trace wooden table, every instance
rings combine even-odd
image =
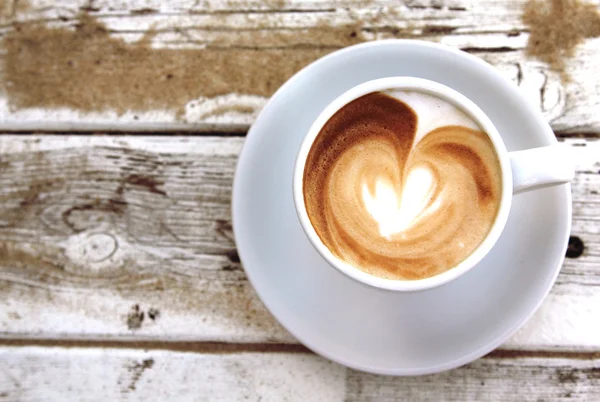
[[[408,0],[404,1],[296,0],[172,1],[142,0],[0,1],[4,90],[0,98],[0,380],[0,401],[81,400],[350,400],[512,400],[517,401],[600,400],[600,55],[600,38],[585,39],[566,66],[571,79],[567,81],[541,61],[525,56],[529,33],[521,18],[524,0]],[[573,184],[573,242],[553,291],[529,323],[499,349],[470,365],[442,374],[413,378],[380,377],[347,369],[310,353],[277,323],[261,303],[244,275],[232,236],[230,198],[235,165],[247,129],[272,91],[300,66],[321,55],[352,43],[394,37],[412,37],[453,45],[483,58],[520,86],[526,96],[543,111],[560,141],[570,146],[577,159],[577,175]]]

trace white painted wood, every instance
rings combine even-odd
[[[41,136],[16,136],[0,135],[0,254],[0,297],[4,302],[0,315],[0,336],[11,338],[23,337],[104,339],[209,340],[240,342],[296,342],[267,312],[247,281],[238,259],[231,229],[229,202],[235,163],[243,142],[241,137]],[[600,140],[568,139],[563,142],[569,145],[577,162],[577,176],[573,184],[574,212],[573,234],[585,241],[586,249],[581,257],[567,260],[552,293],[529,324],[504,345],[512,349],[570,350],[596,351],[600,346],[600,234],[598,228],[598,191],[600,187]]]
[[[413,401],[590,401],[600,399],[600,360],[592,358],[508,357],[486,357],[464,367],[440,374],[420,377],[405,378],[377,376],[353,371],[309,353],[243,353],[221,354],[189,353],[158,350],[47,348],[28,347],[22,348],[2,347],[0,351],[0,401],[76,400],[81,401],[162,401],[166,400],[191,401],[388,401],[406,400]]]
[[[573,184],[573,233],[586,243],[582,257],[566,260],[556,285],[533,319],[498,351],[463,368],[437,375],[414,378],[382,377],[355,372],[298,349],[295,339],[270,316],[249,284],[239,262],[232,235],[229,202],[235,163],[243,142],[242,137],[22,136],[0,135],[0,331],[0,343],[35,338],[64,345],[71,339],[97,340],[93,347],[112,341],[147,341],[146,347],[165,348],[165,341],[193,341],[193,345],[208,345],[192,351],[0,346],[0,401],[79,400],[263,400],[385,401],[389,400],[476,401],[590,401],[600,399],[600,323],[600,140],[567,139],[577,162],[577,175]],[[109,28],[112,36],[134,43],[153,30],[152,47],[159,49],[219,47],[226,53],[245,46],[257,49],[257,57],[276,46],[293,55],[302,49],[315,53],[332,51],[349,44],[344,27],[355,29],[360,40],[408,37],[439,42],[472,52],[498,68],[543,114],[557,133],[600,133],[600,62],[600,39],[586,39],[567,66],[572,80],[566,84],[544,64],[525,56],[528,33],[520,17],[525,0],[203,0],[23,0],[0,1],[0,37],[12,31],[14,22],[38,22],[53,27],[74,27],[79,12],[87,12]],[[110,112],[80,112],[68,109],[10,109],[6,95],[0,93],[0,130],[72,132],[93,130],[140,131],[238,131],[247,130],[268,98],[232,92],[215,98],[190,99],[181,118],[166,110],[130,110],[121,115]],[[255,347],[226,348],[225,352],[199,341],[258,343]],[[278,342],[285,344],[276,353],[263,343]],[[316,40],[314,32],[329,32]]]
[[[197,49],[216,46],[227,52],[244,46],[257,49],[257,57],[274,46],[291,53],[321,49],[334,50],[349,44],[346,31],[335,32],[335,28],[353,26],[365,41],[397,37],[409,37],[440,42],[472,52],[497,67],[506,78],[518,84],[527,98],[541,109],[555,130],[563,132],[600,132],[600,118],[596,111],[600,101],[600,63],[596,62],[600,46],[600,39],[589,39],[578,49],[576,57],[567,65],[572,81],[566,84],[544,64],[526,57],[524,50],[529,35],[521,20],[521,10],[527,0],[493,0],[409,1],[399,2],[390,0],[352,1],[348,0],[304,1],[297,0],[265,1],[248,0],[230,1],[211,0],[202,2],[187,0],[173,2],[130,0],[63,1],[56,3],[45,0],[30,0],[28,8],[22,7],[13,12],[13,7],[5,7],[5,21],[49,21],[50,26],[73,26],[77,21],[77,16],[83,8],[107,26],[113,36],[133,43],[151,30],[157,31],[151,42],[154,48],[178,48]],[[190,99],[180,119],[173,110],[132,110],[120,115],[113,112],[80,112],[68,109],[36,109],[12,110],[5,95],[0,96],[0,130],[163,130],[168,129],[201,131],[243,129],[252,122],[266,101],[266,97],[236,93],[232,86],[232,93],[211,98]],[[313,33],[326,29],[331,32],[318,39]],[[3,29],[6,34],[12,28],[6,24]],[[223,105],[227,105],[230,111],[224,111]],[[248,32],[261,35],[259,39]]]
[[[406,378],[385,377],[352,372],[348,373],[346,383],[346,398],[350,401],[471,401],[569,401],[575,400],[593,401],[598,399],[598,368],[600,363],[596,360],[586,360],[574,361],[565,359],[523,358],[500,359],[492,358],[483,358],[471,364],[449,372],[429,376]]]
[[[167,401],[295,401],[334,401],[343,399],[345,384],[345,368],[311,354],[201,354],[155,351],[43,348],[1,348],[0,353],[0,401],[38,401],[42,400],[65,401]]]

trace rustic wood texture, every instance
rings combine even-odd
[[[592,401],[600,398],[600,360],[592,358],[505,357],[499,354],[488,356],[461,368],[441,374],[409,378],[382,377],[350,370],[309,353],[205,353],[195,354],[165,351],[116,350],[112,349],[14,348],[0,348],[0,401],[76,400],[81,401],[117,400],[126,401],[140,400],[157,401],[167,400],[188,401],[346,401],[350,402],[407,400],[412,401]]]
[[[596,110],[600,102],[600,66],[596,57],[600,49],[600,39],[587,39],[578,49],[575,57],[566,64],[571,81],[566,82],[544,64],[525,55],[528,32],[521,19],[524,0],[513,1],[499,0],[398,1],[384,0],[358,1],[339,0],[307,1],[286,0],[278,1],[199,1],[184,0],[176,2],[99,0],[91,1],[60,1],[50,6],[47,0],[32,0],[17,7],[10,1],[4,7],[4,24],[0,32],[4,37],[19,27],[11,22],[46,24],[51,27],[74,27],[83,11],[105,25],[111,37],[134,43],[147,35],[154,49],[219,50],[222,58],[236,60],[236,52],[249,51],[253,60],[297,59],[298,67],[326,53],[353,43],[386,38],[416,38],[448,44],[475,54],[495,66],[508,78],[520,86],[527,98],[541,109],[556,132],[600,132],[600,118]],[[219,94],[184,100],[169,110],[159,107],[141,110],[95,110],[80,111],[69,108],[50,108],[39,107],[19,109],[10,106],[11,86],[0,98],[0,128],[12,130],[78,130],[91,128],[117,130],[245,130],[269,97],[264,93],[250,93],[236,84],[239,77],[225,69],[212,79],[222,83]],[[273,83],[258,82],[253,86],[274,90],[285,79],[274,73]],[[205,69],[189,64],[199,78],[204,74],[215,73],[206,65]],[[250,67],[259,73],[267,67],[275,71],[287,67],[283,65]],[[115,77],[126,73],[113,64],[107,71]],[[61,64],[45,70],[44,74],[51,75],[66,68]],[[53,94],[49,92],[39,96],[49,100]],[[179,56],[175,53],[169,53],[171,62]],[[149,54],[148,65],[156,60]],[[131,69],[126,63],[122,68]]]
[[[295,342],[293,338],[277,324],[260,302],[245,277],[233,241],[230,216],[230,196],[235,163],[244,138],[237,137],[12,136],[0,136],[0,254],[0,291],[6,307],[0,311],[0,330],[3,337],[22,337],[103,339],[109,337],[137,339],[208,340],[243,342]],[[551,295],[528,325],[510,340],[505,347],[555,350],[596,350],[600,345],[600,271],[599,238],[597,230],[600,140],[565,139],[579,165],[573,187],[574,206],[573,233],[585,243],[584,254],[576,259],[567,259]]]
[[[274,400],[382,401],[403,400],[458,401],[594,401],[600,399],[600,127],[600,62],[600,38],[586,39],[567,63],[568,82],[542,62],[525,56],[529,32],[521,17],[526,0],[73,0],[0,0],[0,84],[0,198],[0,401],[79,400]],[[358,42],[392,38],[415,38],[447,44],[475,54],[498,68],[543,114],[577,161],[577,174],[573,186],[573,247],[548,298],[531,320],[500,349],[471,364],[446,373],[414,378],[381,377],[349,370],[310,353],[274,320],[248,283],[235,248],[230,217],[231,185],[244,134],[274,90],[301,66],[329,52]],[[78,30],[95,38],[96,52],[87,54],[84,40],[83,61],[52,57],[53,49],[70,48],[69,33]],[[106,66],[94,57],[106,49],[116,51]],[[188,77],[186,82],[164,70],[164,60]],[[221,68],[215,61],[238,61],[236,69]],[[90,70],[110,78],[92,83]],[[30,51],[39,64],[18,58]],[[128,82],[133,68],[143,78]],[[99,136],[90,134],[107,130],[119,135]],[[31,31],[47,39],[39,53],[40,40]],[[275,62],[268,67],[247,61]],[[162,80],[172,80],[174,92],[169,89]],[[58,135],[30,135],[33,130]],[[18,107],[24,99],[35,107]],[[132,88],[140,82],[152,88]],[[23,70],[35,75],[16,77]],[[8,50],[7,39],[17,45]],[[114,98],[123,91],[128,97]]]

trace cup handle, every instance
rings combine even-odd
[[[518,151],[510,152],[509,156],[511,164],[513,181],[513,193],[518,193],[532,189],[556,184],[560,184],[570,182],[573,178],[575,173],[573,160],[570,157],[567,147],[560,144]]]

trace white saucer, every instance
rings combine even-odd
[[[281,87],[265,107],[250,130],[238,163],[233,192],[233,223],[238,250],[248,277],[266,306],[281,323],[306,346],[325,357],[356,369],[382,374],[413,375],[437,372],[463,365],[484,355],[501,344],[530,318],[549,291],[562,265],[570,230],[571,214],[571,193],[569,184],[537,190],[515,196],[506,229],[490,254],[475,268],[460,278],[442,287],[418,293],[391,293],[364,286],[348,278],[326,263],[312,247],[299,225],[292,198],[292,174],[295,157],[303,137],[318,114],[329,102],[348,89],[365,81],[388,76],[414,76],[434,80],[458,90],[479,105],[488,115],[501,133],[509,151],[556,143],[554,135],[539,113],[520,96],[518,88],[507,82],[494,68],[477,58],[439,45],[414,41],[392,40],[363,44],[336,52],[306,67]]]

